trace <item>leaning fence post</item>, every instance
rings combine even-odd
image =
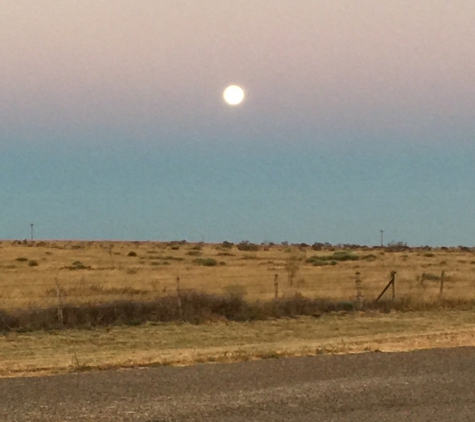
[[[392,271],[391,274],[391,278],[389,282],[377,298],[376,301],[377,302],[379,301],[389,288],[390,286],[392,287],[393,299],[394,300],[396,295],[395,286],[396,274],[397,272],[396,271]]]
[[[57,311],[58,320],[61,325],[63,325],[64,320],[63,313],[61,289],[59,282],[57,278],[55,278],[56,289],[57,295],[58,306]]]
[[[362,305],[362,298],[363,300],[362,294],[361,283],[360,272],[356,272],[355,276],[356,290],[356,298],[357,308],[360,309],[361,309]]]
[[[443,271],[441,272],[440,281],[440,291],[439,293],[441,297],[443,294],[444,283],[445,275],[445,271]]]
[[[177,305],[179,317],[181,319],[183,318],[182,305],[181,295],[180,282],[180,277],[178,276],[177,275],[176,280]]]
[[[278,274],[275,274],[274,279],[274,296],[277,300],[279,293],[278,278]]]

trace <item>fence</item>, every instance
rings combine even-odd
[[[79,280],[62,280],[57,276],[50,282],[1,283],[0,309],[42,308],[58,306],[58,319],[62,319],[61,310],[64,305],[72,305],[110,302],[120,300],[146,301],[169,295],[180,297],[181,294],[192,291],[245,298],[250,301],[267,301],[278,298],[289,297],[297,294],[312,298],[352,301],[360,308],[364,302],[380,300],[384,297],[395,301],[399,297],[418,296],[425,295],[427,299],[443,296],[448,277],[444,270],[438,275],[423,273],[410,280],[404,279],[397,282],[397,271],[392,271],[377,278],[373,273],[370,279],[365,279],[365,274],[359,271],[345,277],[323,277],[316,275],[299,278],[290,284],[286,273],[269,274],[257,281],[250,276],[230,275],[223,277],[209,277],[211,282],[204,284],[197,284],[190,275],[162,276],[146,282],[137,283],[129,282],[100,283],[96,281],[88,281],[87,277],[82,276]],[[465,289],[457,290],[455,296],[460,295]],[[451,283],[451,290],[454,291],[455,283]],[[391,287],[391,294],[387,293]]]

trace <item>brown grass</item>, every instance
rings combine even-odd
[[[336,314],[326,315],[318,319],[308,317],[239,323],[220,322],[201,325],[187,324],[147,324],[136,327],[117,327],[86,330],[64,330],[53,332],[10,333],[0,337],[0,377],[10,376],[50,374],[125,367],[164,365],[186,365],[204,362],[229,362],[290,356],[309,356],[328,353],[391,352],[440,347],[475,346],[475,316],[474,312],[452,311],[383,314],[370,312],[342,315]]]
[[[475,255],[468,249],[448,248],[432,250],[416,249],[394,252],[378,248],[363,248],[350,250],[359,260],[335,261],[330,257],[345,248],[331,248],[315,251],[310,247],[280,245],[260,247],[258,251],[239,250],[236,246],[225,248],[220,245],[141,242],[103,242],[53,241],[26,243],[3,241],[0,245],[0,309],[25,309],[31,307],[57,306],[57,284],[60,285],[62,304],[104,303],[121,300],[151,300],[176,292],[178,276],[180,288],[215,294],[224,294],[231,285],[239,285],[249,301],[274,299],[274,276],[278,276],[279,296],[293,296],[296,292],[311,298],[351,301],[355,298],[355,272],[361,272],[364,299],[369,301],[375,299],[385,285],[392,270],[397,271],[397,296],[431,302],[438,299],[440,272],[446,271],[444,298],[458,300],[475,300],[473,280],[475,273]],[[292,287],[288,281],[289,260],[299,261],[299,267],[293,277]],[[326,257],[325,265],[316,266],[304,262],[313,256]],[[216,260],[217,266],[202,265],[207,260]],[[423,284],[419,281],[423,273],[427,276]],[[38,262],[38,266],[29,266],[30,261]],[[195,253],[201,254],[198,261]]]

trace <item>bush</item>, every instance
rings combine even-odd
[[[28,258],[22,257],[18,257],[17,256],[16,261],[21,262],[27,262],[28,260]]]
[[[238,250],[243,251],[259,251],[259,246],[248,241],[241,241],[237,246]]]
[[[29,260],[28,263],[29,266],[32,267],[38,266],[38,262],[35,260]]]
[[[311,264],[315,266],[334,265],[338,262],[345,261],[355,261],[361,259],[358,255],[345,251],[338,251],[330,255],[318,256],[316,255],[308,258],[305,262]]]
[[[198,258],[194,260],[193,259],[193,263],[197,265],[206,266],[210,267],[218,265],[218,263],[215,259],[211,258]]]
[[[89,266],[84,265],[81,261],[74,261],[70,266],[64,267],[63,268],[71,270],[76,270],[91,269],[91,267]]]
[[[129,251],[131,252],[128,252],[127,256],[132,257],[136,257],[137,255],[138,254],[134,251]]]
[[[233,243],[228,241],[224,241],[223,243],[222,241],[221,247],[225,249],[231,249],[234,245]]]
[[[203,254],[198,250],[192,250],[187,252],[186,251],[186,255],[193,256],[200,256]]]

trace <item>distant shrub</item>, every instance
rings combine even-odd
[[[243,251],[259,251],[259,246],[248,241],[241,241],[237,246],[238,250]]]
[[[28,263],[29,266],[32,267],[38,266],[38,262],[35,260],[29,260]]]
[[[200,256],[203,254],[198,250],[192,250],[187,252],[186,251],[186,255],[193,256]]]
[[[321,266],[330,264],[331,265],[335,265],[339,262],[344,261],[355,261],[361,258],[357,255],[347,251],[337,251],[331,255],[317,256],[313,256],[307,259],[305,262],[311,264],[315,266]]]
[[[433,253],[427,252],[429,253],[424,253],[424,257],[435,257],[435,254]]]
[[[89,266],[84,265],[81,261],[74,261],[70,266],[64,267],[63,268],[71,270],[78,270],[91,269],[91,267]]]
[[[234,245],[233,243],[228,241],[224,241],[223,243],[222,241],[221,247],[227,249],[231,249]]]
[[[193,263],[197,265],[212,267],[213,266],[217,266],[218,264],[218,263],[215,259],[211,258],[198,258],[194,260],[193,259]]]
[[[16,261],[21,262],[27,262],[28,260],[28,258],[22,257],[18,257],[17,256]]]
[[[220,252],[216,254],[218,255],[216,256],[226,256],[230,257],[231,256],[236,256],[232,253],[228,252]]]
[[[327,265],[335,265],[339,262],[346,261],[357,261],[360,257],[350,252],[344,251],[339,251],[334,253],[331,255],[320,255],[322,256],[315,255],[308,258],[304,261],[308,264],[311,264],[316,267],[319,267]],[[377,259],[375,258],[366,258],[369,259]]]
[[[339,252],[334,252],[331,257],[331,259],[338,261],[352,261],[359,260],[359,256],[350,252],[346,251],[337,251]]]
[[[410,246],[409,248],[406,242],[398,241],[399,242],[395,242],[394,241],[389,243],[385,250],[389,252],[399,252],[406,251],[410,250]]]
[[[136,257],[137,255],[138,254],[134,251],[129,251],[131,252],[128,252],[127,256],[132,257]]]

